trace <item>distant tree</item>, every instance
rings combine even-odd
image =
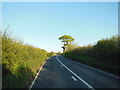
[[[47,56],[50,57],[55,55],[56,53],[52,51],[50,52],[49,52]]]
[[[60,54],[63,54],[59,51],[59,52],[56,53],[62,55]]]
[[[68,44],[74,41],[74,38],[69,35],[64,35],[60,37],[59,36],[59,41],[60,39],[63,43],[63,46],[60,48],[63,48],[63,53],[64,53],[66,48]]]

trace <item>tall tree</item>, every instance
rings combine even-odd
[[[60,37],[59,36],[59,41],[60,39],[63,43],[63,46],[60,48],[63,48],[63,53],[64,53],[66,48],[68,44],[74,41],[74,38],[69,35],[64,35]]]

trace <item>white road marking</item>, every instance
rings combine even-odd
[[[93,87],[84,80],[81,78],[75,73],[71,70],[59,60],[58,56],[56,56],[57,60],[70,72],[80,80],[87,86],[89,87],[87,88],[92,88],[90,89],[95,90]]]
[[[60,66],[63,67],[63,65]]]
[[[77,81],[77,79],[73,76],[70,77],[75,81]]]
[[[33,86],[35,82],[35,81],[37,78],[42,68],[46,62],[47,60],[42,64],[42,65],[39,70],[37,74],[30,87],[29,86],[29,90],[31,90],[31,89]],[[47,57],[47,59],[48,59],[48,58]]]
[[[120,77],[114,75],[100,70],[96,68],[94,68],[90,66],[88,66],[84,64],[76,62],[74,62],[74,63],[85,66],[86,67],[90,68],[97,71],[108,75],[116,78],[120,79]],[[68,58],[67,57],[67,59],[68,59]]]
[[[116,76],[106,72],[100,70],[89,66],[83,65],[85,64],[82,64],[83,66],[88,67],[92,69],[100,72],[106,74],[115,78],[116,78],[120,79],[120,77]]]

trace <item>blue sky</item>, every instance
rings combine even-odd
[[[63,35],[69,35],[75,38],[75,42],[79,45],[81,46],[91,44],[89,43],[93,44],[99,40],[108,37],[115,35],[118,33],[118,3],[116,2],[75,2],[58,2],[51,2],[47,3],[41,2],[8,2],[7,2],[2,3],[2,22],[3,26],[6,25],[10,24],[10,29],[13,33],[13,36],[17,37],[21,39],[26,43],[28,43],[36,47],[38,47],[44,49],[48,51],[53,51],[57,52],[58,51],[62,51],[61,45],[62,46],[61,42],[58,38]]]

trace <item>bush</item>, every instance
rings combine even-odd
[[[45,50],[38,48],[36,48],[32,46],[23,44],[23,42],[19,41],[17,41],[13,38],[12,38],[8,35],[5,33],[0,35],[2,36],[2,67],[3,71],[2,69],[3,74],[2,72],[3,80],[2,78],[3,84],[3,88],[21,88],[26,87],[26,88],[30,85],[31,81],[36,74],[38,70],[42,63],[46,60],[47,56],[47,52]]]
[[[118,74],[119,67],[120,61],[118,58],[119,56],[120,46],[119,42],[120,44],[120,37],[118,36],[112,36],[114,37],[103,39],[98,41],[96,45],[90,45],[82,47],[76,47],[78,48],[71,50],[73,51],[67,51],[64,55],[64,56],[75,60],[80,62],[88,64],[94,66],[98,66],[105,70],[106,68],[106,70],[114,72]],[[95,60],[90,59],[92,58]],[[82,58],[83,57],[85,58]]]

